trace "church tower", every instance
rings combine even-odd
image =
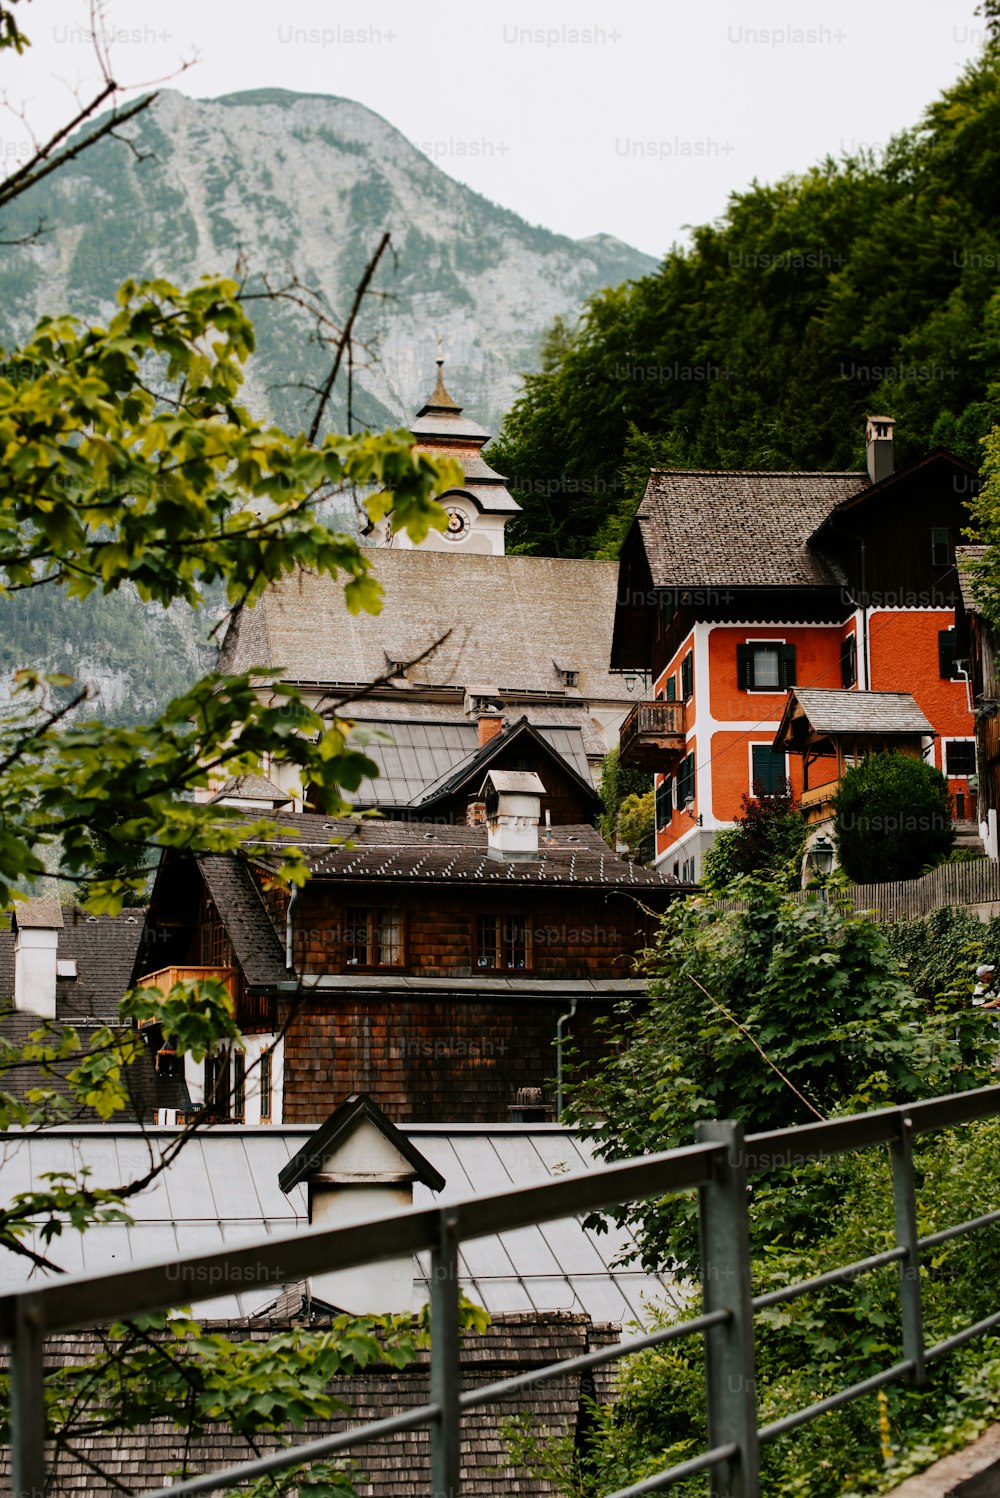
[[[410,425],[417,450],[437,459],[447,458],[457,462],[463,470],[463,484],[437,497],[448,516],[447,531],[431,531],[419,549],[500,555],[505,552],[504,530],[507,520],[521,509],[506,487],[506,480],[489,466],[480,452],[492,435],[462,413],[462,409],[446,390],[443,380],[443,360],[439,347],[436,388]],[[405,534],[393,535],[390,518],[377,527],[377,545],[412,548],[413,544]]]

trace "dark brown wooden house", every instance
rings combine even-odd
[[[585,1060],[599,1049],[594,1022],[624,998],[645,993],[633,961],[667,902],[688,890],[665,875],[617,858],[590,825],[539,825],[540,784],[529,771],[491,771],[481,786],[485,825],[376,821],[337,824],[309,814],[276,816],[274,841],[248,845],[241,856],[185,859],[166,854],[154,890],[148,921],[158,967],[139,976],[148,985],[213,972],[231,983],[248,1052],[231,1058],[223,1076],[210,1063],[207,1078],[188,1062],[188,1084],[194,1101],[215,1089],[220,1117],[249,1122],[318,1122],[349,1093],[366,1092],[396,1120],[474,1122],[555,1116],[559,1054],[568,1067],[571,1050]],[[289,897],[274,880],[281,840],[293,840],[307,852],[312,878]]]

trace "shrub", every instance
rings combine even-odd
[[[941,772],[920,760],[888,751],[870,755],[861,765],[847,769],[834,798],[839,863],[851,880],[863,883],[913,878],[947,858],[954,838],[947,782]]]

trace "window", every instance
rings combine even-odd
[[[662,777],[656,788],[655,797],[655,823],[657,831],[662,831],[670,824],[672,813],[672,781],[670,777]]]
[[[786,758],[783,752],[775,751],[768,745],[752,745],[751,795],[772,794],[785,794],[788,789]]]
[[[796,685],[796,646],[775,642],[749,642],[737,647],[737,684],[741,690],[780,691]]]
[[[236,1052],[233,1057],[232,1117],[235,1122],[244,1122],[245,1118],[246,1090],[245,1077],[246,1077],[245,1058],[242,1052]]]
[[[955,630],[952,628],[938,633],[939,665],[939,675],[945,679],[960,679],[960,673],[956,657],[956,643]]]
[[[677,803],[679,808],[683,809],[686,803],[694,798],[695,790],[695,759],[694,754],[690,753],[680,763],[677,774]]]
[[[976,760],[975,741],[971,739],[965,740],[945,740],[945,767],[947,776],[964,778],[976,774]]]
[[[949,530],[942,527],[932,527],[931,532],[931,559],[933,567],[947,567],[951,565],[952,559]]]
[[[842,641],[841,650],[841,666],[842,688],[851,689],[857,683],[857,647],[856,638],[853,634],[848,636]]]
[[[228,1119],[230,1110],[230,1058],[228,1052],[221,1053],[205,1058],[205,1102],[211,1113],[221,1119]]]
[[[691,651],[684,657],[681,667],[681,695],[684,702],[688,701],[693,696],[693,655]]]
[[[346,912],[345,959],[347,965],[370,966],[393,966],[402,963],[402,930],[401,913],[397,907],[349,907]]]
[[[269,1047],[261,1053],[259,1067],[260,1122],[270,1122],[272,1115],[272,1051]]]
[[[201,965],[219,968],[227,968],[232,966],[232,950],[224,925],[213,903],[208,902],[203,912],[200,934],[200,959]]]
[[[531,950],[531,934],[526,914],[511,914],[503,915],[491,912],[478,915],[477,921],[477,964],[480,969],[509,970],[525,969],[530,966]]]
[[[666,685],[666,700],[671,702],[676,700],[677,691],[676,675],[672,674],[667,678]]]

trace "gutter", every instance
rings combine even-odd
[[[556,1036],[557,1068],[556,1103],[556,1123],[560,1121],[563,1111],[564,1104],[563,1061],[564,1027],[566,1023],[572,1020],[576,1014],[578,1002],[577,997],[573,997],[568,1011],[558,1018]]]
[[[299,888],[297,884],[292,889],[286,913],[285,952],[285,966],[288,971],[294,970],[293,940],[294,935],[293,926],[293,912],[299,893]],[[280,989],[285,985],[279,985]]]

